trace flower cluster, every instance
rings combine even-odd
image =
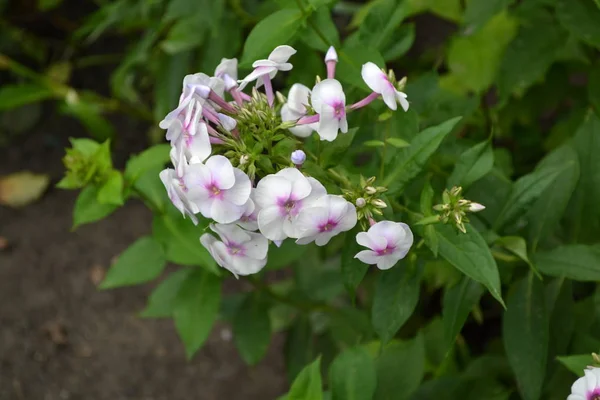
[[[584,376],[578,379],[571,387],[571,393],[567,398],[567,400],[600,400],[600,368],[591,366],[584,371]],[[597,359],[597,355],[595,355],[594,359]]]
[[[407,224],[385,221],[376,222],[374,218],[386,204],[376,196],[386,189],[371,187],[375,178],[365,181],[360,190],[339,187],[339,194],[328,193],[324,185],[303,170],[306,158],[317,159],[304,145],[304,140],[316,132],[320,140],[330,142],[348,131],[347,113],[360,109],[380,97],[390,109],[396,110],[398,102],[405,111],[409,106],[405,94],[400,91],[405,81],[397,83],[392,72],[386,73],[371,62],[362,67],[362,77],[373,92],[355,104],[347,105],[343,85],[334,77],[338,59],[335,49],[330,48],[325,57],[327,79],[318,80],[312,89],[299,83],[292,85],[286,98],[273,90],[272,80],[279,71],[290,71],[293,67],[288,59],[297,52],[291,46],[279,46],[264,60],[254,61],[251,74],[238,81],[237,59],[223,59],[212,77],[202,73],[185,76],[178,106],[160,122],[160,127],[167,130],[166,139],[170,141],[173,167],[162,171],[160,177],[172,202],[179,211],[197,224],[199,214],[212,221],[209,228],[216,234],[206,233],[199,239],[219,265],[237,276],[256,273],[266,266],[269,240],[279,246],[285,239],[294,239],[299,246],[314,243],[323,247],[336,235],[353,229],[359,220],[365,232],[357,233],[357,242],[369,249],[359,252],[355,257],[368,264],[375,264],[381,269],[389,269],[407,254],[413,242],[413,236]],[[252,82],[256,83],[250,94],[242,92]],[[264,94],[257,90],[264,87]]]

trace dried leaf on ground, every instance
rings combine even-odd
[[[24,171],[1,177],[0,178],[0,205],[4,205],[16,208],[25,206],[38,200],[47,188],[50,182],[49,176],[45,174],[35,174],[28,171]]]

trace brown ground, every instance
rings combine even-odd
[[[274,340],[268,355],[257,367],[249,368],[244,365],[222,325],[215,328],[207,344],[191,362],[187,362],[171,320],[141,320],[134,315],[143,308],[151,287],[147,286],[99,292],[93,282],[114,256],[150,229],[150,213],[141,203],[131,202],[104,221],[70,232],[71,212],[76,193],[51,189],[39,202],[17,211],[0,207],[0,235],[10,242],[12,248],[0,252],[0,400],[61,400],[65,399],[108,400],[273,399],[286,391],[280,337]],[[49,173],[55,182],[61,177],[61,159],[67,136],[79,136],[84,134],[74,122],[57,117],[47,117],[40,125],[42,130],[18,137],[10,149],[0,147],[0,175],[25,169]],[[130,134],[119,142],[120,153],[143,147],[138,134]],[[136,132],[135,127],[125,127],[121,131]]]

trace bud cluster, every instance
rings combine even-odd
[[[468,223],[469,221],[466,215],[467,212],[479,212],[486,208],[483,205],[467,200],[462,197],[462,187],[455,186],[449,190],[447,189],[443,192],[442,197],[443,203],[435,205],[433,209],[439,212],[439,220],[445,224],[451,224],[457,228],[461,232],[466,233],[465,223]]]
[[[382,209],[387,207],[386,202],[379,197],[388,190],[386,187],[380,186],[375,186],[376,177],[371,177],[366,180],[362,175],[360,178],[360,186],[350,190],[346,189],[342,191],[345,198],[356,205],[358,219],[363,229],[366,229],[375,216],[382,216],[383,214]]]

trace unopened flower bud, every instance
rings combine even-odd
[[[471,203],[469,206],[469,211],[472,212],[477,212],[481,211],[485,209],[485,208],[486,207],[481,204],[473,202],[471,202]]]
[[[378,208],[386,208],[387,206],[387,205],[383,200],[379,199],[375,199],[371,201],[371,203],[372,205]]]
[[[366,188],[365,186],[365,192],[368,194],[372,195],[376,193],[377,193],[377,192],[376,188],[375,188],[371,186],[367,186]]]
[[[237,81],[232,78],[227,74],[224,74],[222,78],[224,82],[224,86],[226,91],[230,91],[231,89],[236,87],[238,86]]]
[[[363,197],[356,199],[356,201],[355,203],[358,208],[361,208],[365,206],[366,205],[366,201]]]
[[[373,176],[371,177],[366,180],[366,184],[368,185],[372,185],[375,182],[376,178],[377,177]]]
[[[227,115],[220,113],[218,113],[218,118],[222,127],[227,131],[231,131],[236,128],[237,122],[235,119]]]
[[[332,45],[328,50],[325,56],[325,62],[333,61],[336,62],[338,61],[338,56],[336,51],[334,47]]]
[[[287,100],[286,98],[281,92],[277,91],[275,94],[276,97],[279,103],[284,104],[288,101]]]
[[[249,156],[247,155],[242,155],[241,157],[240,155],[239,165],[243,165],[247,164],[249,160]]]
[[[376,187],[377,192],[379,193],[383,193],[388,191],[388,189],[387,188],[382,186],[377,186],[379,187]]]
[[[300,150],[295,150],[291,155],[291,159],[292,163],[299,167],[300,166],[304,163],[306,159],[306,155],[304,151]]]
[[[398,82],[397,87],[399,91],[403,91],[406,85],[407,81],[407,77],[405,76]]]

